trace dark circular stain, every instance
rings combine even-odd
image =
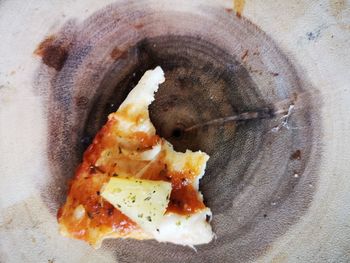
[[[85,109],[88,105],[89,100],[88,99],[87,97],[83,96],[79,97],[76,100],[76,106],[79,108]]]
[[[180,138],[182,137],[184,132],[183,129],[179,128],[174,128],[172,132],[172,137],[176,138]]]
[[[290,158],[293,160],[300,160],[301,158],[301,151],[299,150],[297,150],[291,154]]]
[[[150,108],[151,119],[160,135],[168,139],[177,150],[183,151],[188,149],[205,151],[211,156],[201,186],[205,201],[213,212],[212,226],[218,238],[209,244],[198,246],[198,254],[185,247],[151,241],[119,240],[105,241],[103,249],[115,251],[116,257],[123,262],[209,262],[219,259],[226,263],[234,258],[237,262],[251,261],[263,253],[275,239],[282,235],[303,216],[312,199],[314,189],[310,189],[309,184],[317,185],[318,156],[320,132],[319,119],[314,90],[300,72],[278,48],[272,40],[258,28],[243,17],[239,18],[222,10],[193,1],[202,12],[174,11],[169,7],[162,6],[158,9],[140,2],[113,4],[99,11],[80,24],[70,21],[55,36],[56,43],[68,43],[69,48],[54,72],[48,70],[44,55],[35,83],[39,90],[46,90],[49,112],[48,154],[50,165],[50,177],[42,191],[43,200],[54,214],[64,201],[67,182],[72,177],[84,151],[98,130],[105,123],[110,112],[115,111],[145,71],[159,65],[165,70],[166,81],[161,85]],[[231,121],[222,125],[210,125],[188,132],[183,132],[185,128],[200,123],[260,108],[268,118],[243,122],[237,125]],[[270,110],[278,108],[286,111],[293,102],[295,108],[288,120],[289,129],[283,128],[276,133],[272,129],[280,124],[280,115]],[[302,149],[302,157],[296,163],[291,156],[296,149]],[[301,175],[296,181],[292,172],[297,171]],[[153,260],[147,260],[151,252]]]
[[[41,56],[44,64],[57,70],[57,71],[61,70],[68,56],[68,45],[65,43],[61,41],[57,41],[54,36],[50,36],[41,42],[37,49],[33,52],[37,55]]]

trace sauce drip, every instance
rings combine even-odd
[[[240,18],[242,14],[244,8],[245,2],[245,0],[234,0],[233,3],[234,8],[233,8],[236,13],[236,16]]]

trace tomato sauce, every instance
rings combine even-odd
[[[172,183],[172,189],[169,203],[167,209],[167,213],[171,212],[184,215],[188,215],[194,213],[199,210],[205,208],[203,201],[199,198],[197,192],[194,188],[192,184],[194,179],[194,173],[192,172],[190,167],[187,167],[186,171],[180,172],[175,172],[168,169],[167,165],[164,161],[164,155],[160,154],[158,161],[153,163],[147,170],[143,175],[143,179],[158,180],[167,181]]]

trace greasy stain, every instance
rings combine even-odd
[[[305,87],[308,91],[312,86],[304,82],[302,76],[295,75],[293,66],[270,38],[262,32],[260,28],[243,17],[240,19],[233,13],[233,0],[226,11],[219,7],[194,23],[204,23],[211,20],[213,14],[233,29],[227,40],[218,37],[218,47],[228,47],[223,51],[215,45],[206,44],[206,37],[208,33],[215,37],[217,33],[216,26],[198,31],[198,36],[190,33],[188,37],[162,35],[154,40],[146,33],[134,35],[139,26],[134,27],[142,19],[147,26],[148,8],[138,12],[131,8],[131,14],[136,14],[133,23],[129,20],[120,20],[117,27],[108,27],[108,31],[104,31],[106,24],[115,24],[117,20],[116,14],[120,11],[119,5],[111,6],[73,28],[68,27],[61,30],[59,34],[71,39],[71,32],[74,32],[68,58],[63,67],[75,68],[80,67],[78,71],[61,70],[63,77],[57,78],[48,74],[46,65],[42,64],[36,78],[41,88],[47,90],[49,98],[46,106],[54,117],[49,119],[48,149],[50,153],[50,176],[41,191],[45,204],[51,212],[63,201],[64,192],[63,182],[74,172],[74,168],[83,149],[90,145],[93,137],[105,118],[104,109],[105,102],[111,105],[108,112],[114,109],[138,79],[132,75],[136,72],[140,78],[144,71],[154,65],[160,64],[165,67],[167,79],[153,105],[154,122],[160,126],[159,132],[172,134],[174,127],[178,127],[176,121],[201,120],[203,116],[213,117],[231,112],[231,105],[232,111],[247,110],[265,105],[265,100],[274,102],[286,98],[278,95],[294,92],[302,95]],[[289,165],[289,158],[295,150],[302,149],[302,157],[304,162],[298,161],[298,173],[303,174],[305,163],[316,172],[319,164],[308,161],[318,158],[308,158],[313,152],[318,153],[322,151],[308,151],[311,146],[319,147],[317,135],[319,131],[317,106],[312,104],[316,98],[306,96],[300,101],[302,114],[295,115],[296,126],[300,128],[290,130],[291,135],[282,139],[278,136],[267,137],[270,144],[267,148],[261,138],[264,131],[270,128],[270,123],[256,122],[241,125],[236,133],[225,126],[213,132],[209,129],[196,133],[188,137],[184,136],[177,140],[177,144],[187,148],[203,148],[215,153],[211,158],[208,173],[201,182],[207,202],[216,214],[232,210],[232,202],[253,219],[250,223],[239,225],[229,224],[224,236],[217,239],[218,246],[207,245],[213,258],[226,254],[219,247],[229,248],[233,253],[222,259],[230,261],[234,257],[245,261],[248,254],[250,259],[266,251],[266,246],[287,231],[307,210],[312,199],[314,189],[303,183],[317,180],[318,172],[308,173],[306,180],[297,180],[280,165],[275,165],[284,179],[282,187],[275,178],[268,185],[268,191],[258,183],[253,198],[264,210],[265,218],[246,205],[235,201],[246,191],[244,187],[235,191],[222,187],[223,191],[217,191],[220,187],[220,180],[215,180],[216,176],[226,175],[221,169],[232,162],[240,164],[234,167],[234,176],[225,177],[225,185],[241,185],[241,180],[245,180],[247,167],[244,161],[248,156],[266,155],[272,149],[281,146],[281,160],[266,160],[270,167],[281,161]],[[249,51],[248,60],[253,68],[271,76],[264,64],[258,68],[257,60],[266,55],[265,50],[278,50],[271,53],[271,59],[276,61],[280,79],[286,85],[266,85],[267,92],[259,92],[259,82],[255,83],[246,68],[233,58],[241,58],[247,48]],[[137,62],[130,61],[130,68],[119,70],[119,66],[111,56],[112,50],[118,46],[114,53],[119,55],[129,46],[133,45],[134,41],[142,44],[137,44]],[[292,186],[296,183],[300,184],[292,206],[264,207],[270,199],[270,193],[281,189],[283,201],[293,191]],[[175,104],[170,97],[181,93],[184,98],[186,90],[196,95],[190,103],[180,101]],[[64,94],[71,93],[69,110],[55,97],[58,91]],[[258,169],[253,179],[263,182],[269,180],[264,169]],[[101,55],[93,50],[99,50],[101,46],[106,48],[108,59],[100,63]],[[85,31],[78,28],[101,33],[101,38],[86,38]],[[83,85],[101,74],[107,74],[100,84],[96,79],[96,85]],[[142,251],[135,250],[133,255],[125,255],[125,259],[142,259]],[[243,50],[232,48],[237,39],[242,39]],[[153,262],[164,262],[170,259],[157,254]],[[252,158],[251,162],[258,167],[265,167],[261,160]],[[111,73],[117,68],[120,80],[117,84]],[[116,245],[112,252],[119,255],[123,254],[122,248]],[[173,10],[162,14],[165,20],[173,17]],[[125,42],[110,41],[112,35],[118,38],[125,37]],[[192,252],[185,250],[178,252],[188,259]],[[238,243],[241,236],[249,236],[244,245]],[[207,70],[197,66],[199,62],[210,65]],[[184,103],[185,116],[179,116],[179,111]],[[233,149],[242,149],[239,154],[229,154]],[[247,148],[247,142],[252,141],[256,142],[252,148]],[[202,83],[211,88],[207,95]],[[219,218],[214,225],[226,223]],[[85,55],[85,47],[89,47],[92,51]],[[260,218],[264,219],[264,227],[260,228]],[[194,82],[192,75],[196,75],[200,81]],[[184,85],[178,84],[179,73]],[[56,39],[50,45],[63,38],[56,35]],[[257,243],[255,241],[262,236],[267,237]],[[192,114],[193,102],[197,103],[195,110]],[[174,198],[174,204],[183,207]],[[284,78],[284,72],[288,72],[288,78]],[[73,132],[71,127],[76,127],[77,133]],[[106,217],[110,215],[110,211],[106,209]],[[239,12],[244,16],[247,10]],[[152,48],[153,43],[157,44],[157,48]],[[97,66],[88,64],[95,61]],[[247,32],[255,32],[250,37]],[[70,54],[80,54],[76,58]],[[62,187],[58,194],[57,186]],[[164,108],[170,109],[165,114]],[[214,100],[209,97],[213,93]],[[149,37],[145,42],[143,37]],[[290,145],[296,145],[291,150]],[[273,97],[267,97],[271,93]],[[95,217],[94,212],[90,216]],[[142,15],[141,19],[137,15]]]
[[[55,36],[49,36],[44,40],[42,41],[34,52],[34,54],[42,57],[42,60],[44,64],[59,71],[61,70],[68,56],[69,44],[65,44],[57,42]]]
[[[123,59],[127,58],[127,54],[128,54],[127,50],[122,50],[118,47],[115,47],[110,54],[111,58],[115,60],[122,59]]]
[[[234,0],[233,3],[233,10],[235,11],[236,15],[236,16],[240,18],[243,12],[245,4],[245,0]]]
[[[300,150],[296,150],[295,153],[294,151],[290,157],[291,160],[300,160],[301,158],[301,151]]]

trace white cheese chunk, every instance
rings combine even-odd
[[[150,233],[154,232],[158,227],[162,220],[168,204],[171,191],[171,183],[163,181],[157,181],[134,178],[123,178],[113,177],[102,189],[101,195],[104,198],[124,214],[140,226],[145,232]]]

